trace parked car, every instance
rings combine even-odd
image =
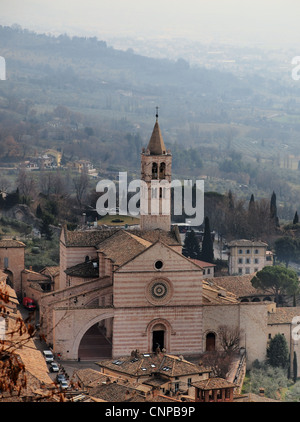
[[[57,363],[55,362],[51,362],[50,367],[50,371],[53,372],[59,372],[59,367]]]
[[[66,380],[64,375],[62,374],[57,374],[56,379],[58,383],[59,383],[64,380]]]
[[[69,388],[69,384],[67,380],[65,379],[61,381],[60,384],[60,388],[63,389],[67,389]]]
[[[50,363],[54,361],[54,357],[51,351],[49,350],[45,350],[44,349],[43,354],[47,363]]]
[[[22,302],[24,307],[29,310],[34,310],[36,309],[36,305],[33,299],[32,299],[28,297],[24,297]]]

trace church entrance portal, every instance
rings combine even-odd
[[[81,360],[89,360],[112,358],[112,318],[108,318],[96,324],[89,328],[83,336],[79,345],[78,352],[78,358]]]

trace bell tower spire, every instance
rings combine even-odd
[[[171,173],[172,157],[171,152],[166,150],[158,121],[158,107],[156,107],[156,120],[146,151],[144,148],[141,155],[141,180],[143,181],[140,198],[141,211],[140,222],[141,230],[146,230],[161,229],[169,232],[171,226],[171,197],[170,193]]]

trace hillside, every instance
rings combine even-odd
[[[300,160],[299,129],[299,87],[290,86],[284,81],[255,73],[246,78],[222,71],[191,66],[183,59],[176,60],[156,59],[135,54],[133,50],[119,51],[94,38],[72,37],[62,35],[57,37],[35,33],[16,27],[0,27],[0,55],[6,59],[7,81],[0,81],[0,160],[3,166],[7,163],[14,165],[47,148],[60,149],[68,160],[81,159],[91,160],[97,168],[114,170],[129,169],[138,174],[141,147],[146,145],[153,126],[156,104],[160,107],[160,123],[166,144],[172,148],[174,177],[206,177],[206,189],[224,192],[231,188],[239,196],[249,199],[252,192],[257,197],[269,196],[275,189],[280,206],[281,218],[290,219],[299,205],[299,177],[298,164]]]

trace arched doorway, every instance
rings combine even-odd
[[[208,332],[206,336],[206,351],[213,351],[215,350],[215,346],[216,338],[215,333],[211,332]]]
[[[166,329],[165,325],[160,323],[155,325],[154,326],[152,330],[152,351],[155,352],[155,351],[159,346],[160,350],[161,350],[165,348],[165,344],[166,342],[165,337]]]
[[[93,360],[111,358],[112,356],[112,328],[113,318],[108,318],[100,321],[91,326],[85,333],[82,338],[79,345],[78,350],[78,358],[81,360]]]

